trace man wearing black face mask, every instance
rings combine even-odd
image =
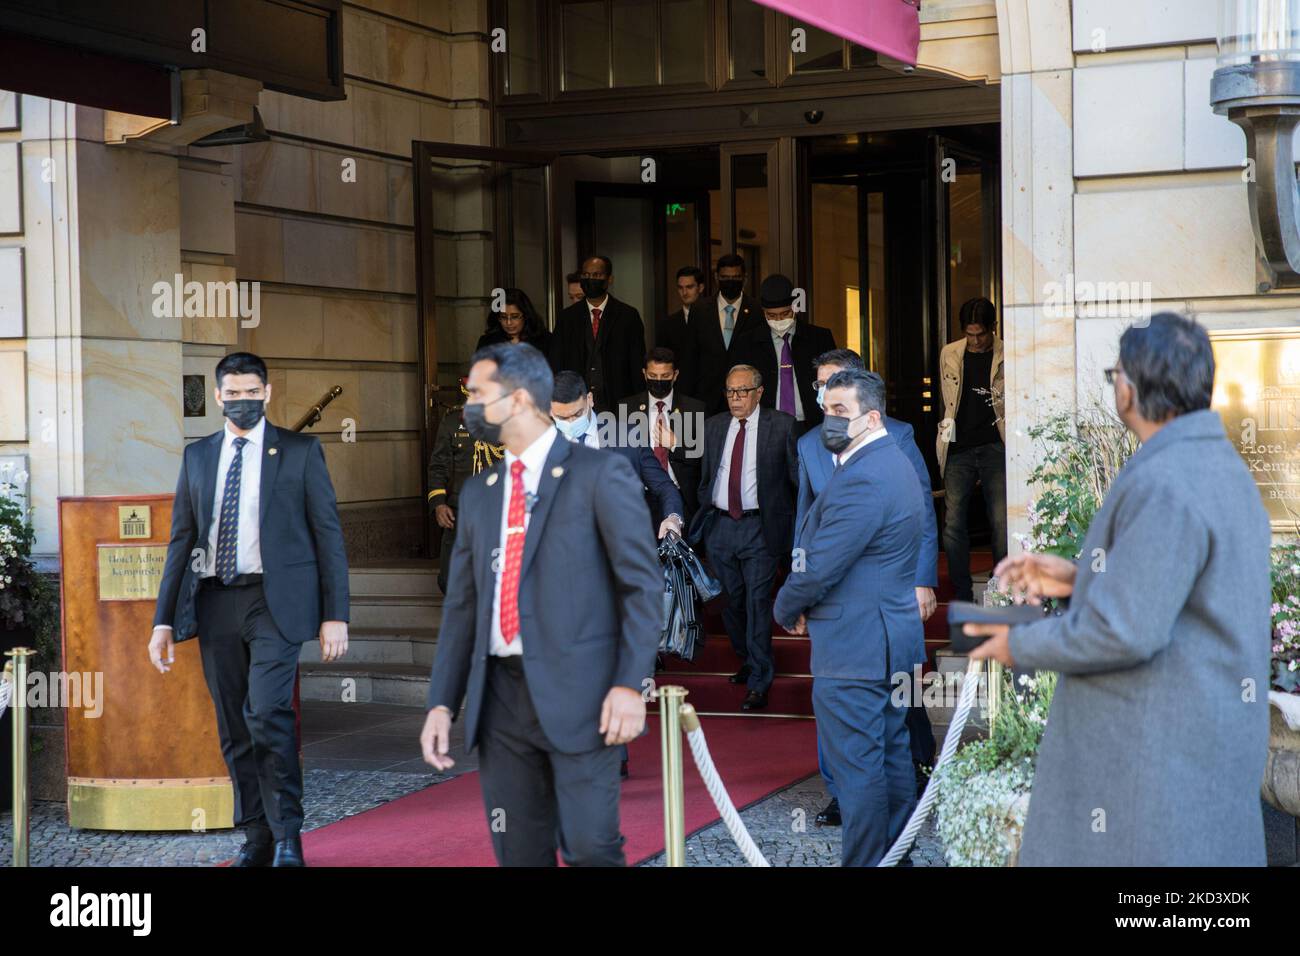
[[[698,507],[698,492],[705,414],[705,403],[681,392],[675,354],[668,348],[656,347],[648,353],[643,371],[646,389],[619,401],[619,413],[629,424],[645,422],[649,435],[636,437],[648,442],[660,466],[666,470],[681,493],[685,506],[684,517],[687,527]],[[634,413],[645,418],[632,419]]]
[[[570,370],[580,373],[593,392],[597,412],[611,410],[617,400],[637,388],[646,347],[644,325],[637,309],[614,298],[608,291],[613,279],[612,261],[606,256],[593,255],[584,260],[580,275],[585,298],[563,310],[558,317],[549,348],[549,362],[554,373]]]
[[[924,661],[924,637],[914,586],[925,502],[913,467],[883,426],[884,381],[875,373],[854,369],[836,373],[825,386],[822,445],[837,457],[835,471],[796,532],[793,569],[775,598],[774,619],[793,633],[808,633],[812,642],[813,697],[820,748],[837,785],[843,825],[842,866],[872,866],[878,863],[903,827],[917,802],[905,708],[891,701],[891,675]]]
[[[746,266],[743,258],[733,253],[721,256],[717,262],[715,275],[719,291],[716,297],[706,300],[702,298],[691,311],[692,319],[687,329],[689,334],[683,341],[692,343],[694,348],[695,396],[705,402],[709,415],[717,414],[728,408],[724,392],[726,378],[731,368],[745,362],[743,344],[747,333],[764,325],[762,314],[756,301],[745,293]]]
[[[271,393],[264,361],[254,354],[237,352],[227,355],[217,366],[215,398],[229,422],[224,430],[186,446],[173,507],[171,533],[149,649],[151,663],[164,675],[174,662],[174,643],[197,636],[205,680],[212,696],[223,753],[234,788],[234,822],[245,829],[246,841],[233,866],[302,866],[302,784],[293,696],[301,644],[319,638],[323,662],[339,659],[346,652],[349,605],[348,571],[336,500],[319,439],[277,428],[263,418]]]

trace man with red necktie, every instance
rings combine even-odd
[[[501,344],[482,349],[473,357],[463,418],[475,439],[505,445],[503,462],[465,482],[421,745],[425,760],[440,771],[451,767],[450,725],[464,707],[466,750],[477,750],[486,814],[498,864],[505,866],[555,866],[557,847],[568,865],[625,865],[619,822],[619,747],[640,735],[645,723],[644,691],[653,672],[662,615],[662,580],[640,483],[625,458],[561,439],[549,413],[554,380],[543,354],[527,344]]]
[[[709,418],[705,423],[704,452],[699,493],[700,510],[691,525],[689,543],[704,544],[710,562],[728,595],[723,620],[733,649],[743,664],[730,680],[748,687],[742,706],[745,711],[766,708],[774,671],[772,655],[772,591],[778,569],[789,562],[793,537],[798,469],[793,418],[784,412],[759,407],[765,385],[762,375],[752,366],[738,365],[727,375],[724,392],[730,411]]]

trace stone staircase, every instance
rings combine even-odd
[[[426,698],[430,672],[441,619],[442,597],[437,587],[434,561],[407,561],[376,567],[356,567],[349,570],[351,602],[348,653],[342,661],[322,663],[319,642],[304,643],[300,659],[300,691],[301,699],[423,705]]]

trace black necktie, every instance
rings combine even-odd
[[[229,584],[236,575],[236,563],[238,543],[239,501],[242,466],[242,448],[249,442],[246,438],[238,437],[233,440],[234,454],[227,473],[223,494],[218,531],[218,539],[215,572],[223,584]]]

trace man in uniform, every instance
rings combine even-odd
[[[456,534],[456,516],[460,489],[468,478],[499,461],[502,455],[502,447],[475,441],[468,432],[462,419],[463,401],[447,409],[440,423],[428,465],[429,501],[430,515],[442,530],[438,575],[437,580],[440,591],[446,595],[451,556]],[[458,381],[462,397],[467,396],[467,378],[463,377]]]

